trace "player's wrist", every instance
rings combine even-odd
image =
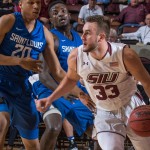
[[[57,100],[54,98],[56,97],[51,97],[51,95],[47,97],[47,101],[49,105],[51,105],[53,101]]]
[[[22,58],[14,57],[13,60],[14,58],[15,65],[17,65],[21,66],[22,62],[21,64],[22,60]]]

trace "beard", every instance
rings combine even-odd
[[[93,44],[88,47],[84,45],[83,48],[83,52],[91,52],[97,49],[98,47],[98,45],[97,44]]]

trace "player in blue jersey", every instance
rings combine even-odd
[[[61,68],[54,51],[54,42],[52,34],[37,20],[40,11],[41,5],[41,0],[20,0],[21,13],[17,13],[6,15],[0,18],[0,150],[2,150],[4,143],[6,134],[10,123],[11,125],[16,127],[20,134],[26,150],[40,150],[40,147],[38,137],[38,128],[39,118],[38,113],[35,106],[34,100],[32,97],[32,87],[29,83],[28,78],[34,72],[40,72],[42,68],[42,61],[38,60],[39,58],[39,54],[43,53],[44,58],[48,65],[52,73],[58,81],[62,78],[61,75],[65,73]]]
[[[92,129],[93,121],[93,116],[90,110],[85,106],[81,103],[81,101],[75,99],[71,99],[71,102],[66,100],[66,98],[62,97],[52,104],[55,108],[50,109],[44,114],[43,119],[46,126],[47,127],[43,135],[41,140],[41,144],[43,148],[43,150],[47,150],[48,145],[52,149],[54,148],[56,139],[55,137],[58,136],[60,131],[60,126],[61,118],[63,119],[65,118],[71,123],[78,134],[78,135],[82,135],[87,129],[91,127]],[[76,47],[80,46],[82,43],[81,39],[78,33],[71,29],[70,20],[70,16],[67,9],[66,5],[62,1],[58,0],[60,1],[54,1],[49,7],[49,12],[50,20],[53,26],[55,27],[50,31],[53,33],[56,53],[62,67],[66,72],[68,67],[67,64],[67,59],[70,52],[70,51]],[[53,82],[51,77],[46,71],[40,75],[40,78],[43,83],[43,84],[39,81],[34,83],[33,87],[35,92],[39,99],[45,97],[46,97],[51,94],[56,87],[57,87],[56,82],[54,87],[52,87]],[[82,90],[86,91],[80,84],[78,85],[83,88],[82,89]],[[50,140],[50,137],[54,139],[52,144],[52,140]],[[51,136],[54,135],[55,132],[55,136]]]

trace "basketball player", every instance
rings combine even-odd
[[[75,98],[70,101],[66,100],[66,98],[62,97],[57,100],[57,101],[52,104],[56,108],[51,108],[43,115],[43,119],[46,126],[46,129],[41,139],[41,149],[45,150],[50,149],[54,149],[57,137],[59,135],[61,128],[61,123],[64,118],[65,118],[71,123],[78,134],[79,136],[83,134],[87,129],[88,128],[92,129],[93,123],[93,116],[91,111],[78,100],[75,99]],[[66,72],[68,67],[67,63],[67,59],[70,52],[70,51],[76,47],[80,46],[82,43],[81,38],[78,33],[71,29],[70,20],[70,16],[66,6],[63,1],[58,0],[53,2],[52,2],[49,7],[49,13],[51,24],[55,27],[50,31],[53,33],[54,39],[54,43],[55,51],[62,67]],[[46,66],[44,66],[45,70],[45,72],[40,73],[40,80],[43,82],[38,81],[33,84],[33,87],[36,94],[34,95],[38,95],[38,99],[46,97],[51,94],[52,94],[53,90],[57,87],[56,82],[55,83],[47,72]],[[71,136],[70,138],[69,136],[70,142],[72,142],[73,141]],[[75,149],[76,145],[75,146],[74,148],[72,145],[70,149]],[[80,83],[79,82],[79,86],[82,87]],[[85,88],[81,88],[84,90],[85,92]]]
[[[136,150],[149,150],[150,144],[150,137],[141,137],[137,135],[132,131],[128,125],[128,119],[130,114],[132,110],[138,106],[143,104],[142,100],[137,92],[136,84],[136,80],[140,81],[148,95],[150,98],[150,77],[148,73],[143,66],[138,56],[135,51],[129,48],[125,45],[120,43],[110,43],[105,40],[109,37],[110,26],[110,22],[105,17],[96,15],[88,17],[85,24],[83,28],[82,38],[84,44],[73,50],[68,59],[68,70],[67,74],[56,90],[48,97],[40,100],[36,102],[36,106],[38,110],[42,112],[46,110],[47,108],[53,101],[73,88],[77,81],[82,77],[85,85],[92,99],[96,106],[96,113],[94,122],[97,134],[97,137],[99,144],[103,150],[124,150],[124,142],[126,135],[129,137],[133,145]],[[81,92],[79,95],[80,100],[87,100],[87,103],[91,101],[88,96]]]
[[[39,119],[35,104],[33,99],[31,96],[32,88],[28,81],[28,77],[34,72],[41,72],[41,65],[42,61],[38,60],[40,52],[42,53],[48,65],[50,70],[55,70],[52,71],[53,75],[59,78],[64,72],[61,68],[56,56],[54,52],[54,43],[52,34],[37,20],[40,11],[41,5],[41,0],[20,0],[21,13],[16,13],[3,16],[0,19],[0,150],[2,150],[4,143],[6,134],[11,120],[11,125],[16,127],[20,135],[25,146],[25,150],[38,150],[40,149],[38,137],[38,127]]]

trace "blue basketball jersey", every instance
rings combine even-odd
[[[72,35],[73,39],[71,40],[69,39],[56,29],[52,29],[51,32],[55,35],[56,35],[59,41],[59,45],[56,55],[57,53],[57,56],[60,62],[62,68],[66,71],[67,71],[68,67],[67,60],[68,56],[71,51],[72,50],[77,47],[81,45],[82,43],[82,42],[81,38],[79,34],[73,30],[70,31]]]
[[[43,26],[37,19],[34,30],[30,33],[28,31],[24,23],[21,13],[17,12],[14,13],[15,18],[15,22],[12,28],[9,33],[7,33],[3,41],[0,45],[0,54],[2,54],[8,56],[13,56],[22,58],[25,57],[30,57],[34,59],[38,59],[39,58],[39,54],[44,50],[46,43],[46,39],[45,39]],[[19,66],[0,66],[0,72],[6,73],[7,74],[11,74],[17,76],[24,77],[28,77],[30,74],[31,76],[31,71],[28,71],[24,69]]]

